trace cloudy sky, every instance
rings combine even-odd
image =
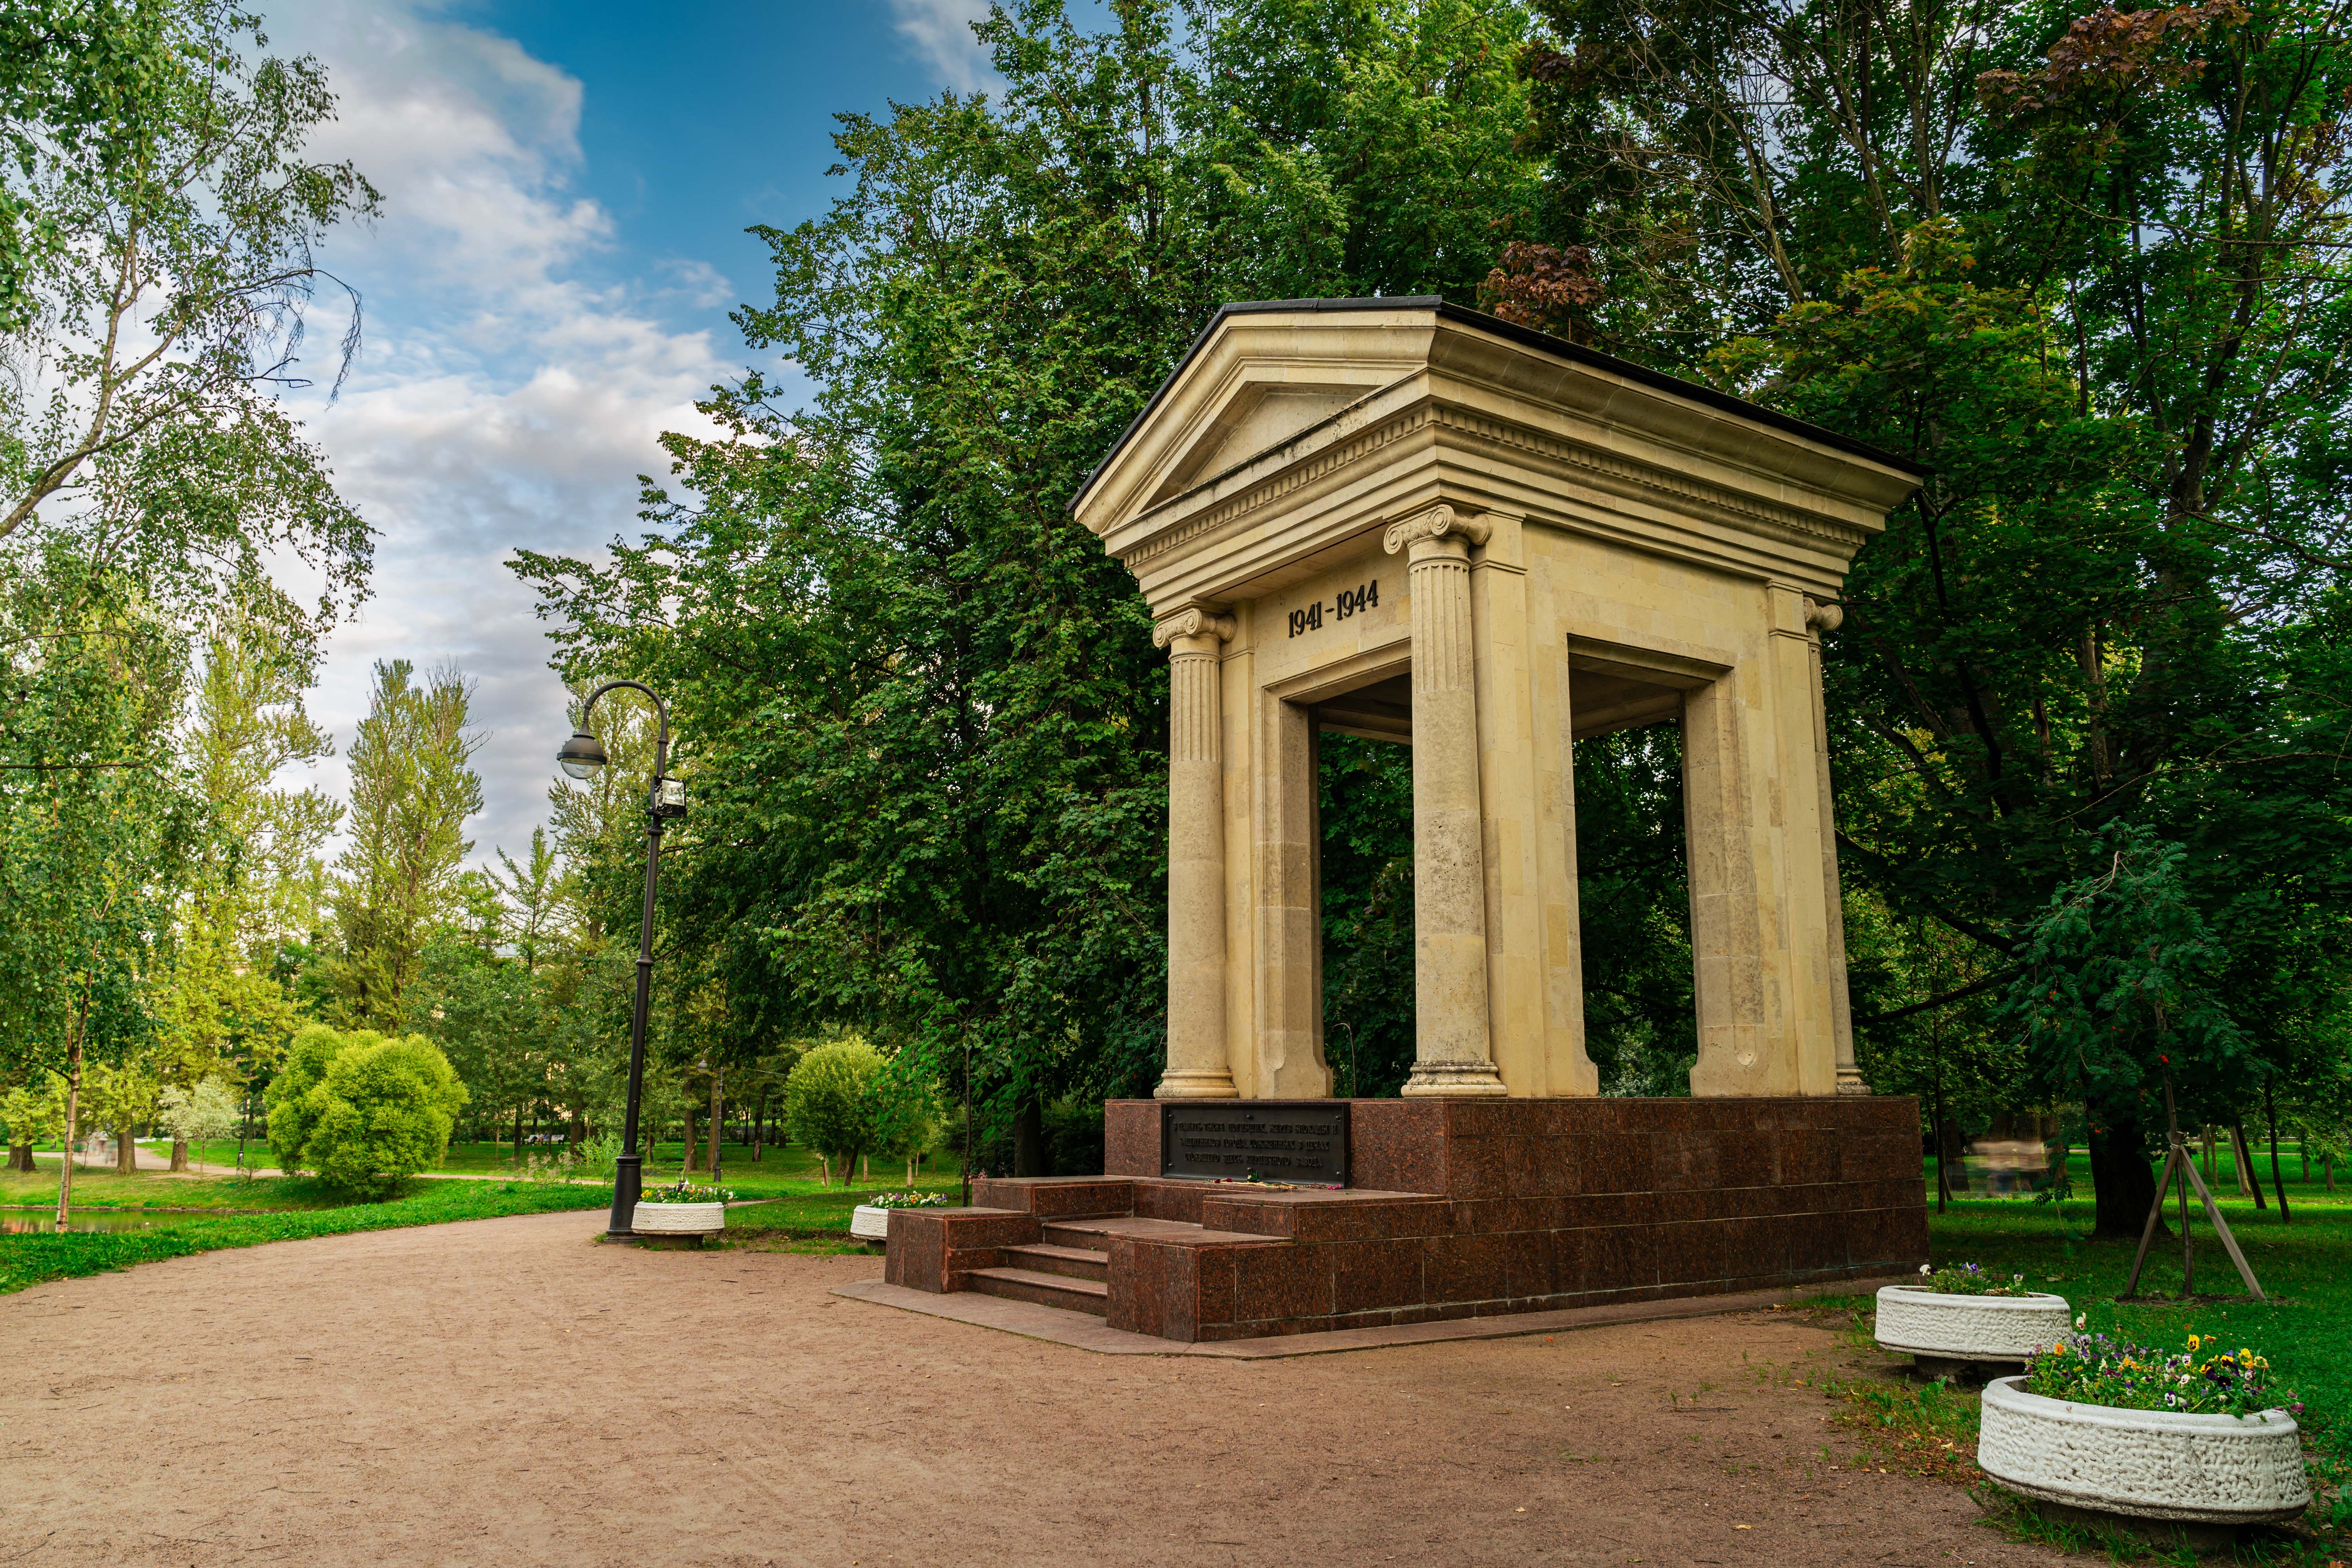
[[[635,474],[660,471],[659,431],[700,428],[692,402],[748,361],[726,312],[740,300],[772,298],[764,249],[743,229],[818,216],[842,183],[825,179],[834,115],[988,85],[968,25],[985,0],[698,0],[687,5],[579,0],[282,0],[268,7],[272,51],[313,54],[327,65],[341,106],[319,151],[354,161],[385,198],[373,228],[337,233],[320,259],[364,297],[365,347],[338,398],[307,395],[297,410],[331,455],[341,489],[379,531],[373,599],[334,637],[313,710],[347,752],[376,660],[454,661],[477,681],[486,810],[469,827],[478,862],[498,845],[518,853],[542,816],[565,704],[530,595],[502,565],[517,546],[581,553],[635,528]],[[340,799],[348,788],[340,755],[315,774]]]

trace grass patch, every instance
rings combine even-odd
[[[377,1204],[350,1204],[302,1212],[202,1219],[151,1232],[79,1233],[0,1237],[0,1295],[51,1279],[79,1277],[173,1257],[290,1239],[526,1214],[608,1207],[610,1188],[551,1184],[416,1182],[409,1196]]]
[[[173,1209],[307,1209],[348,1206],[351,1199],[312,1178],[254,1178],[229,1176],[177,1176],[146,1171],[126,1178],[110,1171],[77,1170],[72,1184],[73,1210],[131,1212]],[[13,1172],[0,1177],[0,1206],[53,1210],[58,1191],[58,1170],[53,1164],[30,1175]]]
[[[2306,1407],[2301,1423],[2337,1474],[2352,1458],[2352,1200],[2294,1194],[2293,1223],[2281,1226],[2275,1208],[2258,1213],[2250,1200],[2226,1199],[2220,1205],[2270,1300],[2248,1298],[2215,1233],[2200,1215],[2192,1220],[2199,1298],[2187,1302],[2161,1299],[2182,1286],[2179,1239],[2152,1247],[2136,1300],[2117,1301],[2137,1243],[2086,1241],[2092,1211],[2087,1201],[2066,1205],[2063,1215],[2050,1205],[2000,1201],[1956,1201],[1944,1215],[1929,1214],[1935,1262],[1974,1260],[2000,1272],[2023,1272],[2035,1288],[2064,1295],[2094,1330],[2167,1348],[2179,1348],[2190,1331],[2255,1348],[2270,1358],[2278,1381],[2296,1388]]]

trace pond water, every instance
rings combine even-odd
[[[239,1214],[278,1212],[281,1211],[213,1210],[158,1212],[79,1210],[70,1212],[67,1230],[76,1232],[115,1232],[171,1227],[194,1221],[226,1217]],[[53,1234],[54,1210],[0,1210],[0,1235]]]

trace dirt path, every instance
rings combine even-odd
[[[559,1214],[324,1238],[184,1258],[0,1297],[0,1552],[15,1565],[412,1564],[2028,1564],[2063,1560],[1994,1535],[1958,1488],[1905,1476],[1827,1471],[1821,1454],[1853,1451],[1813,1389],[1756,1382],[1741,1366],[1837,1358],[1831,1334],[1784,1316],[1705,1319],[1277,1362],[1108,1358],[828,1295],[831,1285],[879,1271],[875,1258],[642,1251],[593,1245],[596,1215]]]

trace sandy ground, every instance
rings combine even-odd
[[[1842,1357],[1831,1333],[1785,1314],[1755,1314],[1262,1363],[1103,1356],[828,1295],[831,1285],[879,1272],[869,1257],[652,1251],[595,1245],[596,1215],[566,1213],[324,1238],[171,1260],[0,1299],[0,1564],[2010,1564],[2063,1561],[1995,1535],[1959,1488],[1897,1474],[1830,1472],[1822,1457],[1854,1452],[1816,1390],[1758,1380],[1742,1366],[1822,1367]]]

